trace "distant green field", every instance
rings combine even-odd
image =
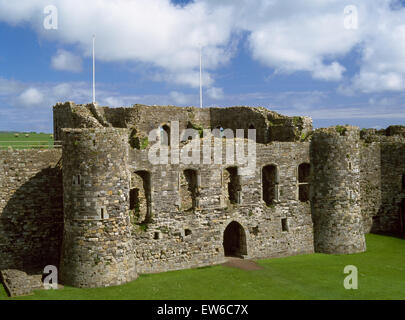
[[[120,299],[149,299],[153,300],[166,299],[182,300],[187,299],[205,300],[210,299],[230,299],[234,300],[247,299],[328,299],[350,300],[355,299],[405,299],[405,240],[397,238],[368,234],[367,239],[367,252],[350,255],[337,255],[313,254],[257,261],[264,269],[249,271],[223,266],[216,266],[156,274],[142,275],[136,280],[121,286],[93,289],[82,289],[67,287],[61,290],[37,291],[31,296],[15,298],[8,298],[4,289],[0,284],[0,299],[21,300],[50,300],[105,299],[109,300]],[[343,285],[345,277],[344,269],[348,264],[358,267],[358,290],[346,290]]]
[[[4,132],[5,133],[0,132],[0,149],[6,149],[10,147],[14,149],[31,149],[33,148],[37,149],[48,148],[52,148],[54,145],[53,135],[44,133],[34,133],[32,132],[28,133],[24,133],[18,132],[20,133]]]

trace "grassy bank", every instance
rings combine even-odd
[[[377,235],[367,235],[368,252],[352,255],[330,255],[316,254],[258,261],[263,270],[248,271],[222,266],[217,266],[149,275],[142,275],[137,280],[121,286],[97,289],[79,289],[67,287],[62,290],[52,291],[36,291],[34,295],[16,299],[180,299],[358,299],[405,299],[405,240]],[[359,290],[344,290],[343,283],[345,276],[343,270],[346,265],[355,265],[359,271]],[[4,289],[0,286],[0,299],[7,299]]]
[[[4,132],[0,132],[0,149],[6,149],[11,146],[14,149],[21,149],[42,148],[47,148],[53,146],[53,134],[37,133],[22,133]]]

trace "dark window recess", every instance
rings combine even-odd
[[[226,181],[229,200],[232,204],[239,204],[240,202],[240,195],[241,189],[240,178],[238,175],[238,168],[236,167],[226,168],[227,177]]]
[[[73,185],[80,185],[81,183],[81,176],[79,175],[77,175],[73,177]]]
[[[310,166],[308,163],[304,163],[299,166],[298,171],[298,179],[299,191],[298,189],[299,195],[299,201],[304,202],[306,202],[310,200]]]
[[[184,177],[185,179],[183,188],[182,192],[183,202],[184,202],[182,206],[183,206],[185,210],[194,209],[196,209],[198,204],[198,197],[199,193],[198,191],[199,187],[198,182],[198,173],[196,170],[188,169],[184,171]]]
[[[275,200],[278,200],[278,184],[277,167],[274,165],[267,165],[269,166],[265,166],[262,170],[262,187],[263,201],[269,206],[273,204]]]
[[[289,231],[288,228],[288,223],[287,218],[283,218],[281,221],[282,226],[282,230],[283,232],[287,232]]]
[[[152,217],[151,202],[151,174],[146,171],[138,171],[133,174],[131,181],[131,185],[132,187],[129,193],[129,204],[130,210],[133,210],[137,219],[136,223],[147,223],[151,222]]]
[[[139,190],[138,188],[134,188],[130,190],[130,210],[134,210],[139,202]]]
[[[165,125],[161,127],[161,144],[166,146],[170,146],[170,127],[167,125]]]

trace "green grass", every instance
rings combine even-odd
[[[79,289],[66,287],[62,290],[52,291],[36,291],[34,295],[15,299],[149,299],[172,299],[176,300],[187,299],[315,299],[405,299],[405,240],[377,235],[367,235],[368,251],[364,253],[352,255],[330,255],[316,254],[258,261],[264,269],[256,271],[246,271],[222,266],[218,266],[141,276],[137,280],[121,286],[98,289]],[[343,283],[345,276],[343,270],[346,265],[354,265],[358,267],[359,273],[359,290],[344,290]],[[0,287],[0,299],[7,299],[4,289]]]
[[[52,134],[38,133],[28,133],[0,132],[0,149],[7,149],[10,145],[14,149],[22,149],[41,148],[45,148],[52,147],[54,142]]]

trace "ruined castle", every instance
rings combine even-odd
[[[94,105],[79,105],[69,102],[54,106],[54,137],[62,147],[45,150],[0,150],[0,269],[30,270],[48,265],[58,266],[60,279],[64,284],[79,287],[98,287],[122,284],[135,279],[140,274],[199,267],[223,263],[227,256],[256,259],[313,253],[346,254],[366,251],[364,234],[370,232],[404,233],[405,225],[405,128],[397,126],[378,131],[342,126],[313,130],[311,118],[305,117],[286,117],[263,108],[240,107],[222,108],[163,107],[136,105],[130,108],[111,108]],[[164,131],[170,154],[171,123],[178,120],[180,130],[193,128],[201,132],[205,129],[256,130],[256,165],[253,173],[241,176],[240,167],[217,163],[207,164],[151,164],[147,153],[152,146],[147,133],[158,128]]]

